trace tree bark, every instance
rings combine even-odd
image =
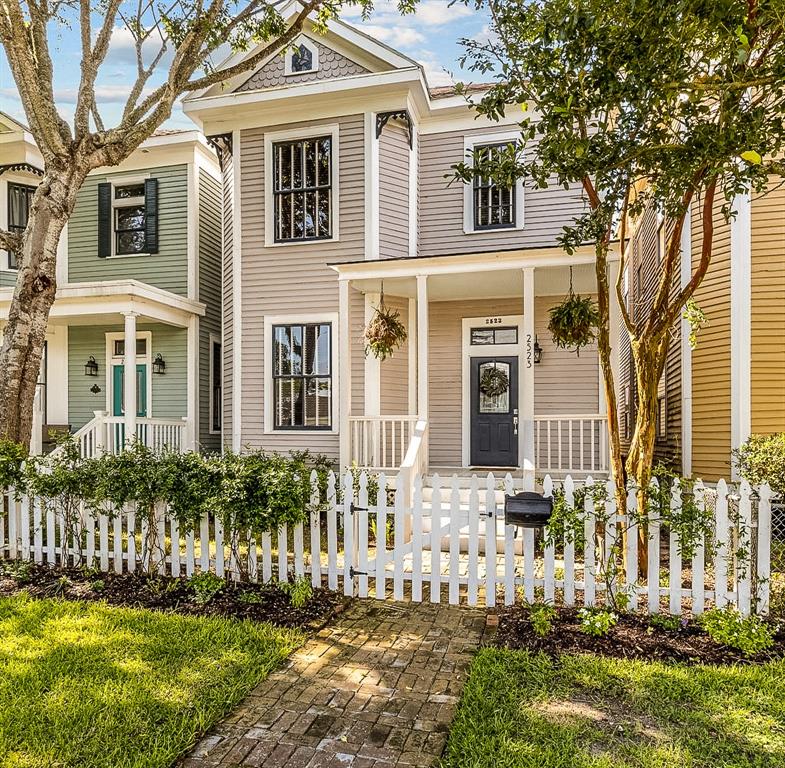
[[[0,437],[26,446],[30,444],[34,402],[49,314],[56,292],[56,267],[58,243],[75,204],[76,193],[83,183],[86,173],[75,159],[70,162],[50,162],[32,201],[27,228],[22,238],[18,276],[0,351]]]

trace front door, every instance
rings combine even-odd
[[[472,466],[495,467],[518,467],[518,357],[471,357],[471,387],[470,462]]]
[[[113,416],[120,417],[124,416],[125,412],[124,405],[125,401],[124,392],[124,365],[113,365],[112,410]],[[136,384],[137,388],[137,417],[147,417],[147,365],[138,363],[137,368]]]

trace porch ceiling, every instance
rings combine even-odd
[[[452,274],[435,274],[428,277],[428,295],[430,301],[519,297],[523,295],[523,272],[518,269],[484,271],[480,269]],[[410,298],[416,298],[416,276],[407,276],[355,278],[351,282],[352,287],[363,293],[379,293],[383,281],[385,294]],[[550,267],[540,267],[535,270],[535,296],[565,295],[568,291],[570,282],[570,266],[554,266]],[[596,287],[593,264],[584,264],[573,265],[573,288],[577,293],[595,293]]]

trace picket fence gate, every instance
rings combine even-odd
[[[646,576],[639,579],[637,529],[615,505],[610,481],[599,517],[591,494],[585,494],[582,513],[583,535],[549,543],[533,530],[505,525],[501,490],[508,495],[519,490],[510,474],[499,480],[489,473],[483,480],[473,476],[467,489],[456,476],[444,482],[436,475],[427,486],[419,474],[408,489],[399,475],[388,492],[380,491],[374,504],[369,503],[369,488],[388,488],[387,477],[346,474],[340,481],[330,473],[325,494],[313,472],[311,506],[305,522],[254,538],[244,532],[225,531],[219,517],[206,515],[196,530],[183,531],[163,506],[157,508],[154,532],[132,507],[111,516],[80,511],[76,533],[66,542],[64,514],[51,504],[6,490],[0,517],[0,556],[5,559],[64,565],[89,564],[105,572],[149,570],[179,578],[210,570],[220,577],[265,582],[309,578],[315,588],[326,586],[351,597],[493,605],[537,600],[569,606],[608,604],[608,590],[626,595],[627,609],[700,614],[709,606],[735,605],[742,614],[769,611],[771,511],[770,492],[765,485],[755,491],[745,482],[732,491],[723,480],[710,490],[697,482],[692,490],[697,504],[714,506],[711,540],[697,544],[690,559],[682,557],[676,532],[664,532],[656,512],[649,517]],[[569,476],[562,485],[566,505],[573,507],[577,486]],[[547,475],[542,485],[545,495],[553,493],[554,483]],[[677,487],[670,498],[672,506],[681,504]],[[626,547],[619,536],[622,527],[627,529]],[[634,510],[635,496],[631,490],[627,504]],[[150,540],[156,551],[146,551]]]

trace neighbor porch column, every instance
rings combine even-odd
[[[352,368],[351,363],[351,325],[350,320],[349,281],[345,279],[339,279],[339,327],[338,331],[339,351],[339,370],[338,374],[339,390],[339,467],[341,471],[350,466],[351,462],[350,452],[351,448],[350,421],[351,409]]]
[[[524,357],[522,364],[519,410],[519,452],[521,465],[523,472],[523,490],[535,490],[535,450],[534,427],[535,406],[534,401],[534,378],[535,374],[534,359],[535,325],[535,295],[534,268],[523,268],[523,317]]]
[[[198,385],[200,376],[199,363],[199,318],[194,315],[188,320],[187,337],[187,408],[185,426],[184,444],[181,446],[181,450],[196,450],[199,432],[199,400]]]
[[[123,405],[124,413],[125,441],[127,445],[135,440],[137,428],[137,408],[136,369],[137,365],[136,358],[136,324],[137,314],[133,312],[126,312],[124,323],[124,398]]]
[[[427,275],[418,275],[416,279],[417,285],[417,412],[420,419],[429,420],[429,350],[428,346],[429,338],[429,316]],[[427,437],[424,446],[423,464],[426,468],[429,463],[429,441]]]
[[[417,415],[417,303],[415,298],[408,299],[407,331],[408,377],[407,387],[408,389],[408,415]]]

